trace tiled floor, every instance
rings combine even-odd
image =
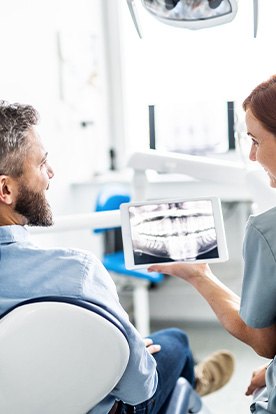
[[[245,396],[244,393],[251,377],[252,370],[263,364],[266,360],[256,355],[249,347],[232,337],[219,326],[216,322],[204,323],[199,323],[188,324],[177,322],[172,325],[182,328],[188,332],[192,349],[194,353],[195,358],[199,360],[217,349],[228,349],[232,351],[236,358],[236,365],[234,375],[228,384],[220,390],[203,398],[206,405],[213,414],[250,414],[249,408],[251,399]],[[152,322],[153,330],[165,327],[166,325]]]

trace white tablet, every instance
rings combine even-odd
[[[143,202],[123,203],[120,208],[125,264],[127,269],[146,267],[154,263],[177,262],[220,262],[228,260],[228,254],[220,201],[217,197],[204,197],[206,198],[188,199],[154,200]]]

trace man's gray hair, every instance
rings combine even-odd
[[[11,104],[5,101],[0,101],[0,174],[7,175],[14,177],[20,177],[23,173],[23,162],[28,149],[28,144],[27,134],[31,127],[37,124],[39,116],[36,110],[32,106],[15,103]]]

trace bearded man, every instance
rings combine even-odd
[[[194,363],[187,336],[183,331],[173,328],[157,332],[143,340],[130,321],[120,304],[114,283],[106,270],[95,256],[89,252],[75,249],[53,248],[46,249],[36,246],[31,242],[26,225],[33,226],[50,226],[53,222],[51,210],[45,195],[54,173],[47,160],[47,154],[37,131],[38,114],[34,108],[28,105],[12,104],[1,101],[0,106],[0,316],[21,302],[29,299],[53,296],[68,297],[93,303],[105,309],[118,319],[126,331],[130,350],[130,355],[128,365],[120,381],[106,398],[90,410],[90,414],[106,414],[111,411],[122,414],[134,412],[156,414],[165,413],[168,402],[177,380],[180,376],[184,376],[203,395],[218,389],[228,381],[233,371],[233,356],[227,352],[218,352],[199,364],[197,377],[195,380]]]

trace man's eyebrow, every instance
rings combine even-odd
[[[253,134],[248,131],[247,134],[249,137],[256,138]]]

